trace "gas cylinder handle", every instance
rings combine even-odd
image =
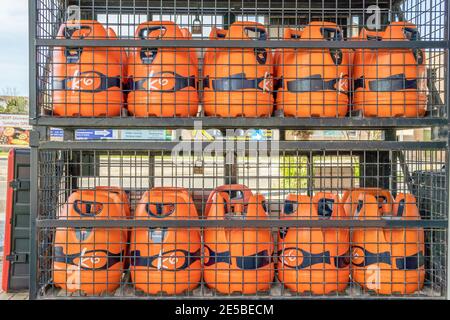
[[[245,27],[244,29],[245,31],[249,31],[253,32],[258,33],[257,41],[263,41],[267,40],[267,33],[265,29],[262,27],[256,26],[254,27]]]
[[[145,26],[139,29],[138,36],[141,40],[147,40],[149,34],[154,31],[160,30],[162,31],[160,35],[154,38],[157,40],[161,39],[164,34],[167,30],[168,29],[164,26],[160,25],[161,26]]]
[[[69,40],[73,38],[73,36],[76,31],[88,30],[90,31],[86,34],[80,32],[79,37],[79,39],[83,39],[88,36],[92,33],[92,28],[88,25],[84,25],[68,26],[66,25],[63,30],[62,32],[65,39]],[[66,47],[64,51],[65,57],[67,58],[67,62],[70,64],[74,63],[78,63],[79,60],[83,51],[83,48],[71,47]]]
[[[148,214],[153,217],[158,218],[163,218],[167,217],[171,215],[175,212],[175,204],[173,203],[153,203],[148,202],[150,203],[146,203],[145,209]],[[152,210],[151,206],[157,207],[156,208],[156,213]],[[169,208],[166,211],[165,208]]]
[[[342,41],[343,39],[342,33],[341,33],[340,29],[331,27],[322,27],[321,29],[321,33],[325,40],[330,41]]]
[[[265,197],[261,194],[257,194],[253,196],[255,200],[255,201],[253,202],[257,204],[256,208],[257,210],[257,214],[260,215],[260,207],[262,207],[264,216],[268,216],[269,214],[269,208],[266,201]],[[252,196],[249,201],[249,203],[252,203]]]
[[[224,192],[227,192],[229,194],[230,198],[230,200],[239,200],[244,199],[244,192],[241,190],[227,190]]]
[[[141,61],[145,64],[151,64],[155,59],[158,52],[158,48],[142,48],[140,51],[140,55]],[[164,26],[160,25],[161,26],[145,26],[139,29],[138,33],[138,37],[142,40],[147,40],[149,34],[153,31],[155,31],[160,30],[164,32],[168,29]],[[155,40],[158,40],[162,38],[163,34],[161,33],[159,36],[155,37]]]
[[[335,200],[331,198],[328,198],[324,197],[318,200],[318,216],[321,218],[326,219],[330,219],[333,215],[334,208],[334,204]]]
[[[298,203],[297,201],[289,200],[285,200],[283,208],[283,214],[287,215],[291,215],[297,212],[298,207]]]
[[[261,204],[264,209],[264,211],[268,214],[270,209],[267,201],[265,200],[264,199],[261,203]]]
[[[216,33],[216,37],[220,39],[222,39],[226,38],[226,30],[221,29],[217,29]]]
[[[69,40],[73,38],[75,31],[90,30],[86,33],[80,32],[79,35],[79,39],[84,39],[92,33],[92,27],[88,25],[81,25],[69,26],[65,25],[62,33],[65,39]],[[74,63],[78,63],[79,60],[83,51],[83,48],[71,47],[66,47],[64,51],[65,57],[67,58],[67,62],[70,64]]]
[[[285,36],[285,38],[290,39],[300,39],[302,35],[302,31],[301,30],[289,29],[291,28],[287,29]]]
[[[257,26],[247,26],[243,28],[243,31],[246,32],[248,31],[253,32],[257,34],[257,39],[256,37],[255,41],[263,41],[267,40],[267,33],[266,31],[263,27],[255,25]],[[254,51],[258,63],[263,65],[266,64],[267,60],[267,50],[264,48],[255,48]]]
[[[403,29],[403,33],[405,38],[410,41],[419,41],[420,39],[420,35],[419,31],[415,28],[411,27],[404,27]],[[412,49],[413,54],[416,61],[418,65],[422,65],[425,59],[424,58],[423,51],[419,48],[415,48],[417,49]]]
[[[403,29],[403,33],[406,39],[410,40],[411,41],[419,41],[420,39],[420,34],[418,30],[414,28],[410,27],[404,27]]]
[[[376,195],[375,198],[377,199],[379,208],[381,208],[383,204],[387,204],[388,203],[387,198],[385,195]],[[381,203],[380,201],[381,199]]]
[[[101,213],[103,209],[103,204],[98,202],[88,201],[79,200],[75,200],[73,204],[73,205],[75,212],[84,217],[94,217]]]
[[[79,38],[82,39],[86,38],[88,36],[92,33],[92,27],[88,25],[66,26],[68,25],[66,25],[63,30],[63,34],[65,39],[72,39],[74,34],[77,31],[88,30],[90,31],[86,34],[80,32]]]

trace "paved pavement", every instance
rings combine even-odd
[[[10,293],[7,293],[2,290],[0,285],[0,300],[27,300],[29,297],[28,291],[22,291]],[[3,264],[2,260],[2,256],[0,256],[0,280],[2,277],[2,264]]]

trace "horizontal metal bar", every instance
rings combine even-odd
[[[204,219],[194,220],[65,220],[49,219],[47,220],[38,220],[36,223],[39,228],[87,228],[91,227],[106,228],[161,227],[180,228],[193,227],[191,228],[212,227],[247,228],[252,227],[262,228],[279,227],[338,228],[372,228],[376,227],[381,228],[412,228],[416,227],[431,228],[448,228],[448,220],[395,220],[391,219],[375,220],[284,220],[277,219],[263,220],[208,220]]]
[[[252,41],[244,40],[148,40],[126,39],[113,40],[78,40],[56,39],[37,39],[34,44],[38,46],[55,47],[132,47],[157,48],[159,47],[190,48],[271,48],[275,49],[282,48],[358,48],[376,49],[393,48],[440,48],[445,49],[449,47],[449,41],[385,41],[381,42],[377,41],[330,41],[308,40],[301,41],[281,40]]]
[[[275,148],[286,151],[321,150],[331,151],[335,150],[342,151],[354,151],[363,150],[368,151],[372,150],[376,151],[403,150],[431,150],[444,149],[447,145],[447,141],[420,142],[399,141],[280,141],[272,143],[269,140],[266,145],[267,151],[271,151]],[[118,151],[122,150],[127,151],[141,150],[150,151],[173,151],[176,147],[180,153],[184,151],[192,150],[192,152],[211,147],[211,142],[205,142],[183,141],[180,142],[152,141],[134,141],[129,140],[123,141],[101,141],[41,141],[38,147],[43,150],[113,150]],[[263,142],[233,141],[236,145],[234,149],[243,147],[247,150],[260,150]],[[216,146],[223,146],[222,151],[230,150],[231,141],[216,141]],[[194,143],[202,144],[194,149]],[[219,152],[221,148],[215,148],[213,151]],[[226,150],[224,143],[228,144]]]
[[[148,9],[157,9],[156,14],[163,10],[170,10],[173,14],[176,5],[176,14],[179,10],[190,9],[190,14],[195,14],[199,10],[203,14],[209,10],[213,13],[217,10],[235,10],[239,13],[248,14],[266,10],[271,12],[275,10],[282,11],[302,8],[325,11],[348,10],[352,8],[362,11],[371,4],[376,4],[382,7],[386,11],[385,5],[389,5],[393,8],[396,3],[400,3],[404,0],[354,0],[350,2],[345,1],[325,0],[314,2],[303,0],[287,0],[283,1],[265,0],[227,0],[201,1],[202,5],[200,9],[197,9],[197,4],[187,0],[181,0],[161,2],[161,0],[95,0],[95,7],[111,10],[118,8],[122,10],[127,9],[133,10],[136,14],[140,13],[147,14],[152,11]],[[92,0],[68,0],[66,5],[78,5],[82,7],[92,8]],[[349,8],[343,6],[337,7],[337,3],[345,5]]]
[[[280,150],[289,150],[293,151],[304,150],[328,150],[359,151],[374,150],[376,151],[381,150],[385,151],[394,150],[406,150],[429,149],[442,149],[447,147],[447,141],[421,142],[399,141],[280,141]]]
[[[92,299],[99,300],[105,299],[112,300],[182,300],[243,300],[262,299],[271,301],[284,300],[331,300],[329,299],[338,300],[425,300],[443,300],[447,299],[443,296],[411,295],[395,295],[391,296],[385,295],[374,295],[360,294],[356,295],[352,294],[346,295],[308,295],[283,295],[275,296],[267,294],[265,295],[228,295],[222,295],[207,296],[190,295],[168,296],[169,295],[162,296],[158,295],[138,296],[133,295],[127,296],[88,297]],[[38,297],[38,300],[86,300],[87,298],[83,296],[52,296]]]
[[[276,128],[289,129],[318,129],[322,128],[331,129],[353,130],[360,129],[360,130],[394,128],[420,128],[447,125],[448,120],[444,118],[304,118],[300,119],[296,118],[272,117],[268,118],[246,118],[242,117],[232,118],[206,117],[190,118],[161,118],[157,117],[143,118],[139,117],[93,118],[59,117],[43,117],[31,121],[32,124],[38,126],[51,126],[61,128],[131,128],[135,129],[146,128],[162,128],[166,129],[177,128],[193,128],[196,123],[200,122],[204,129],[209,128],[221,129],[226,128],[268,128],[272,129]]]

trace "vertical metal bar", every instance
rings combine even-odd
[[[383,165],[380,171],[384,178],[382,179],[381,184],[382,188],[389,189],[395,198],[398,191],[397,186],[398,188],[397,173],[397,169],[396,162],[397,158],[395,152],[380,152],[380,158],[383,163]],[[384,141],[396,141],[396,129],[388,129],[390,130],[385,130],[384,135]],[[388,177],[387,179],[384,177]]]
[[[450,176],[449,172],[450,170],[449,165],[450,139],[450,135],[447,129],[447,143],[446,158],[447,162],[445,166],[446,176],[446,188],[448,199],[446,205],[447,219],[449,222],[447,229],[446,257],[447,269],[446,280],[447,278],[446,299],[450,299],[450,276],[449,278],[450,270],[449,256],[450,254],[449,250],[450,236],[450,218],[450,204],[449,206],[450,198],[450,182],[449,180]],[[450,127],[450,106],[449,102],[450,96],[450,81],[449,77],[450,55],[449,53],[450,49],[450,43],[447,47],[445,54],[446,55],[444,71],[446,84],[445,86],[446,90],[445,95],[446,96],[445,101],[447,105],[447,113],[448,127]],[[444,32],[445,38],[448,42],[449,37],[450,29],[450,20],[448,16],[449,4],[449,0],[445,0],[445,10],[444,8],[445,16],[445,30]]]
[[[314,163],[314,158],[310,151],[306,156],[307,158],[307,195],[311,197],[313,196],[314,188]]]
[[[38,281],[37,277],[38,261],[38,252],[37,235],[38,231],[36,225],[36,220],[38,216],[38,210],[39,206],[38,203],[39,199],[38,194],[38,162],[39,152],[37,147],[31,147],[30,170],[30,265],[30,272],[29,295],[30,299],[37,299]]]
[[[38,150],[35,146],[31,148],[30,169],[30,250],[30,262],[29,266],[30,270],[29,291],[29,295],[30,299],[37,299],[37,254],[38,256],[36,220],[38,212]],[[29,33],[29,112],[30,124],[34,124],[38,114],[38,106],[36,96],[36,84],[37,78],[36,73],[37,67],[35,39],[36,39],[37,7],[36,0],[29,0],[28,3],[29,25],[28,29]]]
[[[37,65],[37,59],[35,42],[36,36],[36,24],[37,22],[36,17],[37,9],[37,5],[35,0],[29,0],[28,8],[29,12],[29,24],[28,28],[29,36],[29,112],[30,124],[34,124],[37,118],[38,114],[38,106],[36,97]]]
[[[155,187],[155,153],[151,152],[153,153],[149,153],[149,175],[150,179],[149,180],[149,189],[151,189]],[[164,158],[163,156],[162,158]]]
[[[237,164],[237,153],[235,152],[233,152],[233,163],[229,164],[226,163],[226,160],[225,162],[225,166],[224,170],[225,174],[225,184],[236,184],[238,179]]]

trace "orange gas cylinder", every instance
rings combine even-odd
[[[197,50],[194,48],[188,49],[191,56],[191,60],[198,68],[198,59]],[[181,32],[185,39],[191,40],[193,38],[191,33],[188,28],[180,28]]]
[[[285,65],[283,64],[284,52],[290,52],[291,50],[292,49],[281,48],[280,49],[276,49],[274,52],[274,74],[276,78],[281,80]],[[302,30],[297,30],[289,28],[284,29],[284,40],[289,41],[295,41],[301,38],[302,32]]]
[[[345,290],[349,281],[350,245],[348,229],[319,228],[282,228],[279,233],[278,240],[278,278],[287,288],[297,293],[311,293],[315,295],[322,295]],[[344,210],[338,196],[330,193],[317,193],[311,200],[310,196],[289,194],[285,202],[281,218],[290,220],[303,219],[311,220],[326,219],[334,220],[346,218]]]
[[[392,207],[394,200],[389,190],[378,188],[356,188],[349,190],[345,190],[342,199],[343,206],[347,216],[352,218],[358,206],[358,199],[361,194],[368,194],[374,196],[377,201],[379,208],[380,214],[385,215],[391,215],[392,211]]]
[[[274,264],[272,258],[274,248],[272,234],[270,228],[206,228],[204,235],[205,249],[204,272],[204,280],[209,287],[223,294],[239,293],[244,294],[254,294],[261,291],[268,291],[274,278]],[[230,199],[230,194],[226,192],[215,192],[210,209],[207,215],[207,220],[225,220],[229,219],[250,220],[268,219],[264,204],[264,197],[260,195],[251,195],[247,203],[234,203]]]
[[[204,69],[204,111],[207,116],[232,117],[242,116],[247,117],[257,117],[270,116],[273,110],[273,57],[270,49],[260,48],[234,48],[216,49],[212,48],[205,60]],[[224,40],[234,40],[263,41],[268,39],[267,32],[263,25],[255,22],[235,22],[230,27],[225,36]],[[219,30],[218,37],[224,34]]]
[[[286,116],[303,117],[344,117],[348,111],[349,71],[349,58],[351,54],[351,50],[335,49],[320,49],[285,49],[279,51],[277,73],[278,82],[277,97],[277,109],[283,110]],[[323,40],[332,41],[343,41],[342,31],[335,23],[313,21],[301,31],[289,29],[285,30],[285,39],[299,41]]]
[[[74,48],[70,47],[56,47],[53,51],[52,71],[53,115],[64,116],[119,116],[123,105],[122,81],[124,77],[122,67],[122,54],[117,48],[85,47]],[[108,33],[102,25],[96,21],[82,20],[78,21],[70,21],[62,24],[56,39],[81,40],[103,40],[108,39]]]
[[[130,267],[131,279],[137,289],[149,294],[163,293],[172,295],[191,290],[198,286],[201,278],[201,237],[199,229],[189,228],[135,228],[131,234],[130,245]],[[170,220],[183,220],[198,219],[198,215],[192,200],[186,189],[178,188],[156,188],[144,193],[136,208],[135,218],[141,220],[159,220],[163,219]]]
[[[372,49],[357,48],[354,52],[352,67],[352,92],[355,91],[354,85],[359,85],[357,79],[362,79],[364,74],[368,71],[367,68],[369,67],[370,63],[371,56],[374,54]],[[372,31],[365,28],[362,28],[358,36],[351,39],[353,41],[359,41],[357,42],[366,41],[381,41],[381,37],[384,32],[376,31]],[[359,104],[357,105],[352,104],[352,110],[354,111],[361,110],[362,105]],[[353,104],[355,101],[355,97],[353,94]]]
[[[130,84],[130,91],[128,97],[128,109],[131,114],[141,117],[157,116],[162,117],[181,117],[196,116],[198,109],[198,94],[197,90],[198,64],[194,49],[186,48],[163,48],[135,48],[130,50],[128,61],[128,74],[131,79]],[[187,40],[177,25],[169,21],[154,21],[144,23],[138,26],[135,37],[142,40]]]
[[[353,105],[355,110],[362,110],[364,115],[368,117],[420,117],[424,115],[426,110],[427,90],[425,60],[425,52],[421,49],[389,49],[378,48],[371,50],[357,50],[354,61],[354,69],[353,73],[354,85]],[[419,34],[415,25],[408,22],[393,22],[382,32],[370,32],[363,30],[359,40],[396,41],[419,41]]]
[[[119,62],[121,66],[122,70],[122,80],[124,88],[128,87],[128,64],[127,66],[128,60],[128,56],[127,52],[125,48],[113,48],[109,49],[114,51],[118,50],[120,53],[120,58]],[[108,28],[107,32],[108,34],[108,38],[113,40],[117,40],[118,38],[116,33],[112,28]],[[128,103],[127,102],[127,95],[124,94],[123,97],[124,104]]]
[[[214,64],[215,54],[221,49],[213,48],[206,48],[203,60],[203,65],[205,66]],[[227,30],[221,29],[216,27],[212,27],[209,37],[210,40],[218,40],[225,39],[227,32]]]
[[[127,67],[128,60],[128,56],[126,51],[125,48],[112,48],[109,50],[119,51],[120,53],[120,64],[122,67],[122,71],[123,79],[127,79],[128,65]],[[107,30],[108,36],[109,39],[113,40],[117,40],[118,38],[116,33],[112,28],[108,28]]]
[[[376,228],[366,228],[364,229],[354,229],[352,236],[352,278],[366,290],[385,295],[396,294],[411,294],[423,288],[425,273],[424,260],[424,230],[419,228],[394,228],[390,229]],[[405,219],[421,220],[414,196],[407,194],[399,194],[395,200],[392,219]],[[367,194],[361,194],[359,200],[361,204],[356,213],[357,219],[381,219],[377,201],[374,196]]]
[[[81,292],[88,295],[95,295],[112,292],[120,286],[127,246],[127,231],[122,229],[93,228],[57,228],[54,243],[54,250],[53,279],[54,285],[70,292]],[[106,220],[126,218],[126,213],[120,195],[103,190],[84,190],[74,192],[68,199],[66,204],[62,207],[59,213],[59,219]]]
[[[274,91],[275,95],[274,96],[276,104],[276,109],[282,111],[282,105],[279,104],[277,96],[279,89],[282,85],[284,68],[287,67],[292,67],[292,65],[285,66],[282,60],[284,56],[285,51],[289,52],[293,50],[289,49],[281,48],[274,51]],[[294,41],[300,39],[302,31],[288,28],[286,28],[284,32],[284,39]]]

